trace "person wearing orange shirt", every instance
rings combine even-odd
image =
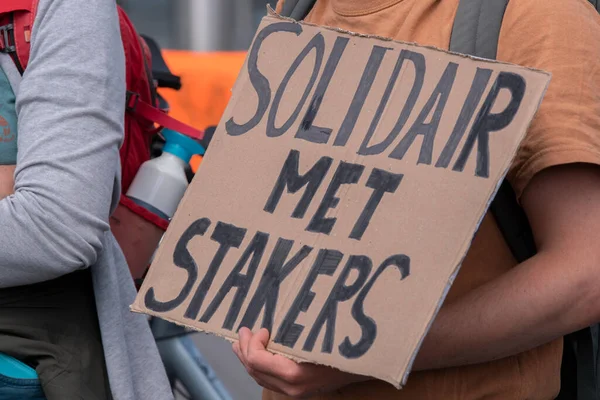
[[[600,321],[600,180],[600,16],[586,0],[511,0],[506,10],[499,38],[497,60],[549,71],[553,77],[546,95],[508,174],[508,178],[530,222],[538,250],[537,256],[517,265],[491,214],[485,216],[456,280],[421,348],[406,387],[399,391],[387,383],[312,364],[299,364],[265,350],[270,334],[264,329],[253,334],[245,327],[240,330],[240,341],[234,344],[234,350],[252,377],[265,388],[263,400],[278,400],[301,397],[325,400],[357,399],[398,400],[555,399],[562,383],[560,374],[564,336]],[[447,49],[459,0],[318,0],[305,21],[320,25]],[[279,0],[276,11],[281,12],[284,0]]]

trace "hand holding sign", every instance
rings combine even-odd
[[[270,14],[262,22],[208,154],[182,202],[132,309],[238,341],[239,328],[266,329],[273,334],[268,341],[264,332],[253,336],[243,329],[238,352],[251,370],[253,364],[244,351],[251,343],[257,348],[261,379],[268,381],[270,366],[261,359],[294,366],[283,357],[331,366],[357,375],[370,376],[401,386],[406,380],[419,347],[470,244],[474,234],[533,117],[549,81],[547,74],[515,66],[482,60],[422,47],[297,23]],[[300,379],[324,372],[323,367],[299,365],[293,369]],[[336,371],[332,382],[341,382],[348,377]],[[265,348],[280,355],[261,353]]]
[[[276,392],[285,394],[292,397],[302,398],[322,393],[327,393],[350,384],[367,380],[370,378],[340,371],[329,367],[307,363],[300,364],[282,356],[270,353],[266,348],[269,340],[269,332],[264,328],[253,334],[247,327],[239,330],[240,340],[232,345],[234,351],[251,376],[262,386]]]

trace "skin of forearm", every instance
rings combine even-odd
[[[479,363],[511,356],[538,346],[590,325],[600,320],[600,308],[597,301],[600,284],[593,264],[574,252],[569,254],[562,252],[542,252],[498,279],[482,286],[442,308],[425,340],[415,363],[415,370],[435,369]],[[577,271],[572,270],[574,265],[578,266]]]
[[[4,198],[14,193],[14,179],[15,165],[0,165],[0,199]]]

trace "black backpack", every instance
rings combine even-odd
[[[561,374],[561,390],[557,400],[600,400],[600,323],[565,336]],[[495,59],[502,20],[509,0],[460,0],[453,27],[449,49],[451,51],[489,59]],[[517,261],[522,262],[536,254],[536,247],[526,214],[516,201],[516,196],[510,184],[505,180],[501,185],[498,192],[491,205],[490,209],[508,245]],[[302,21],[308,14],[317,0],[285,0],[281,15]],[[600,0],[589,0],[596,10],[600,10]]]

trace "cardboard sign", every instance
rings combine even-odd
[[[268,328],[271,333],[269,349],[297,360],[312,362],[382,379],[400,387],[406,379],[417,350],[456,274],[475,233],[539,105],[549,81],[548,74],[516,66],[477,59],[433,49],[294,22],[272,14],[265,17],[257,33],[207,157],[181,203],[132,309],[236,341],[239,327]]]

